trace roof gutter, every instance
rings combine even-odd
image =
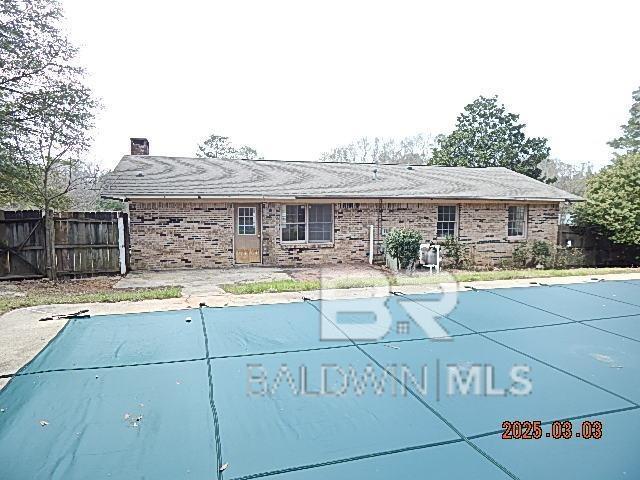
[[[274,200],[310,200],[351,199],[400,201],[403,202],[414,200],[451,201],[467,200],[468,201],[503,201],[565,203],[580,202],[585,200],[580,197],[574,199],[566,198],[542,197],[485,197],[463,196],[448,197],[428,196],[410,196],[406,197],[390,196],[382,196],[374,195],[370,196],[356,195],[334,195],[328,196],[300,195],[282,196],[260,195],[145,195],[115,196],[101,195],[101,198],[112,199],[124,201],[135,200],[224,200],[228,199],[233,200],[253,200],[257,201]]]
[[[119,198],[126,198],[126,200],[180,200],[182,199],[187,200],[214,199],[223,200],[227,199],[238,200],[289,200],[298,198],[293,196],[272,196],[238,195],[152,195],[131,195],[133,196],[121,197]],[[101,196],[104,198],[111,198],[106,196]]]

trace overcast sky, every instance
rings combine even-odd
[[[640,85],[639,37],[640,1],[468,1],[407,2],[339,1],[257,1],[63,0],[71,36],[81,48],[81,60],[90,73],[90,82],[105,106],[97,121],[93,158],[105,167],[113,167],[129,149],[129,136],[148,137],[152,154],[194,156],[197,143],[214,131],[255,147],[267,159],[316,160],[321,152],[360,136],[404,136],[419,133],[447,133],[454,127],[456,116],[475,96],[497,94],[510,110],[520,114],[529,135],[548,137],[553,156],[570,163],[591,162],[599,167],[607,163],[612,153],[606,142],[618,134],[618,127],[627,120],[632,91]]]

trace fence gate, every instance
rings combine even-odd
[[[95,274],[126,273],[129,263],[128,215],[120,212],[56,212],[53,216],[55,257],[57,276],[83,276]],[[46,270],[44,213],[40,211],[0,211],[0,279],[17,279],[38,278],[44,276]]]
[[[7,279],[41,278],[45,269],[44,228],[44,220],[40,211],[0,211],[0,278]]]

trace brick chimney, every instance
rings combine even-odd
[[[130,138],[131,146],[131,155],[149,155],[149,141],[145,138]]]

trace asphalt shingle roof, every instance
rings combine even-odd
[[[101,194],[106,197],[131,198],[139,197],[162,198],[199,197],[272,198],[394,198],[526,200],[577,201],[581,198],[554,187],[501,167],[478,168],[350,163],[296,162],[265,160],[233,160],[225,159],[127,155],[123,157],[106,182]]]

